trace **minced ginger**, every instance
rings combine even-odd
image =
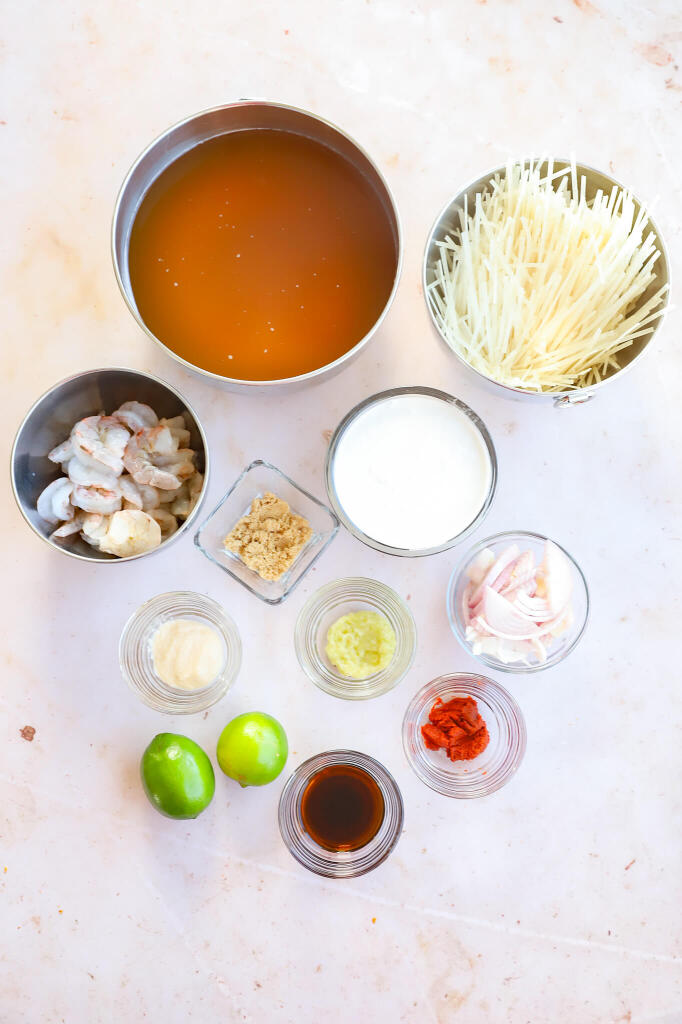
[[[357,611],[347,613],[335,621],[330,627],[327,634],[326,655],[345,677],[363,680],[385,669],[392,661],[396,648],[396,635],[388,619],[382,614],[375,611]]]
[[[250,512],[239,520],[224,540],[225,548],[241,558],[243,562],[263,579],[273,581],[278,580],[290,567],[302,549],[312,536],[313,532],[309,524],[303,517],[292,512],[288,503],[267,491],[262,497],[257,497],[252,501]]]

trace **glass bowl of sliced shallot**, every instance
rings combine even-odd
[[[589,595],[586,580],[579,566],[568,552],[556,542],[538,534],[527,532],[504,532],[483,540],[470,549],[452,573],[447,594],[447,610],[452,631],[463,647],[483,664],[500,672],[523,673],[541,671],[559,663],[574,649],[586,629],[589,612]]]

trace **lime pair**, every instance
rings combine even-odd
[[[163,815],[177,819],[195,818],[210,804],[215,790],[214,770],[208,755],[196,742],[182,735],[162,732],[154,737],[142,756],[140,769],[143,787],[151,803]],[[226,725],[219,738],[216,751],[218,763],[223,772],[243,787],[269,784],[281,773],[288,755],[287,736],[281,724],[271,716],[260,712],[251,712],[237,716]]]

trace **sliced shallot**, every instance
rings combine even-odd
[[[568,629],[572,621],[571,597],[573,580],[570,562],[559,547],[548,540],[545,545],[542,561],[537,565],[533,550],[520,551],[516,544],[510,545],[497,555],[489,548],[482,549],[466,570],[468,580],[460,595],[460,613],[464,624],[466,641],[472,644],[473,653],[498,658],[502,663],[527,662],[532,657],[543,664],[555,639]]]

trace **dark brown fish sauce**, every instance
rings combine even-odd
[[[335,852],[358,850],[369,843],[379,831],[385,815],[384,799],[379,786],[368,772],[356,766],[347,764],[334,764],[320,770],[309,780],[301,799],[301,817],[304,829],[317,844],[327,850]]]

